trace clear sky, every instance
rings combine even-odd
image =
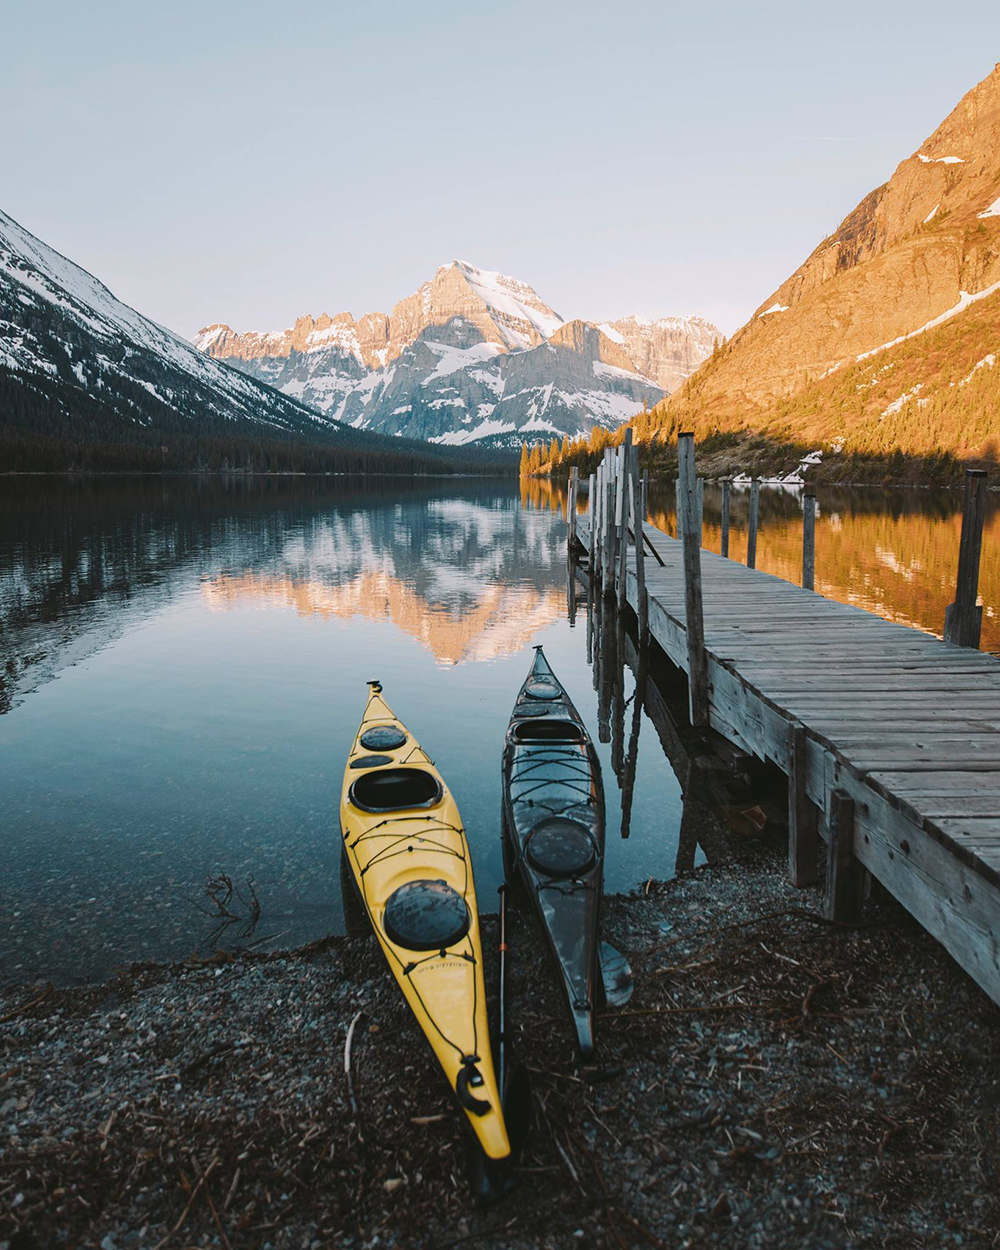
[[[994,0],[715,1],[547,0],[374,0],[48,1],[0,0],[3,64],[0,80],[0,208],[106,282],[122,299],[186,336],[216,320],[244,330],[284,328],[300,313],[387,311],[453,256],[521,277],[565,317],[702,313],[731,333],[868,191],[886,179],[1000,57],[1000,5]]]

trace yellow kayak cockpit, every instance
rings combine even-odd
[[[345,769],[341,800],[341,827],[347,859],[363,902],[395,978],[427,1038],[487,1158],[506,1159],[510,1151],[490,1046],[479,922],[469,848],[455,801],[431,760],[382,698],[380,683],[371,682],[367,706]]]

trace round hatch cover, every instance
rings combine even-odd
[[[538,871],[555,878],[561,878],[581,875],[592,869],[596,861],[596,853],[593,840],[587,828],[578,822],[555,816],[540,823],[527,841],[526,854],[529,863]]]
[[[407,739],[406,733],[397,727],[389,725],[390,726],[377,726],[363,732],[360,738],[360,743],[366,750],[375,751],[395,750],[403,746]]]
[[[408,883],[395,890],[386,903],[383,915],[384,930],[391,941],[409,950],[420,951],[444,949],[457,943],[468,931],[470,923],[469,911],[462,896],[442,880],[422,880]]]
[[[551,700],[558,699],[561,695],[561,689],[553,679],[541,677],[530,680],[525,687],[525,692],[530,698],[542,700]]]
[[[358,769],[381,766],[393,762],[391,756],[379,754],[371,754],[360,756],[350,762],[350,769]]]

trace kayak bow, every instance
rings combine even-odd
[[[456,804],[437,769],[382,698],[380,683],[371,681],[366,709],[345,769],[341,801],[341,827],[349,866],[389,966],[432,1048],[486,1157],[495,1160],[507,1158],[510,1150],[490,1045],[478,913],[469,848]]]
[[[503,757],[503,817],[509,849],[539,916],[561,978],[580,1051],[588,1059],[594,1052],[594,1015],[599,983],[599,917],[602,894],[605,829],[604,798],[599,763],[591,740],[580,715],[544,657],[541,647],[537,647],[534,663],[520,691],[509,722]]]

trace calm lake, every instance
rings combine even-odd
[[[367,678],[380,678],[388,701],[437,762],[455,794],[469,834],[481,910],[493,911],[502,870],[499,836],[499,764],[509,710],[539,642],[596,735],[597,699],[587,653],[587,602],[568,613],[564,499],[546,485],[472,481],[135,478],[6,478],[0,503],[0,977],[85,982],[131,960],[182,958],[223,941],[289,947],[344,929],[337,808],[343,764],[364,706]],[[937,633],[953,590],[960,524],[960,493],[820,490],[816,589]],[[680,788],[652,726],[642,717],[628,841],[619,837],[621,800],[608,745],[600,745],[608,808],[607,891],[621,891],[674,870],[682,808]],[[758,566],[795,580],[800,561],[801,501],[794,493],[764,491]],[[998,513],[990,502],[983,556],[984,649],[1000,649]],[[227,904],[236,919],[221,934],[204,886],[224,874],[239,891]],[[651,519],[673,533],[672,490],[652,491]],[[718,498],[706,488],[705,545],[718,550]],[[745,499],[736,498],[732,556],[745,552]],[[252,935],[241,931],[256,898],[261,912]]]

